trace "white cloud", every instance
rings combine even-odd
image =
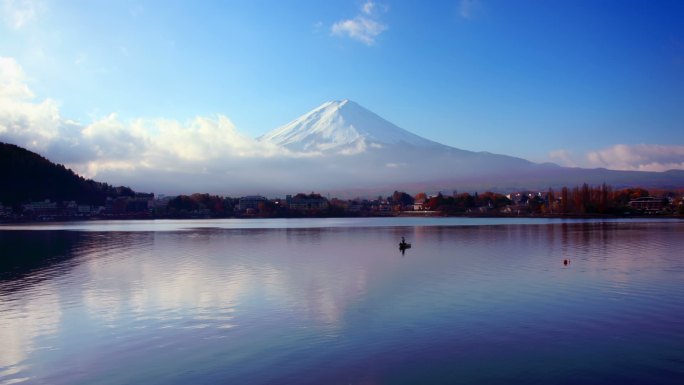
[[[125,124],[119,120],[116,114],[111,114],[82,128],[80,134],[80,140],[94,151],[98,159],[129,159],[143,153],[147,149],[148,145],[147,138],[133,127]]]
[[[567,150],[562,149],[558,150],[551,151],[548,155],[551,160],[558,163],[563,166],[572,167],[578,167],[577,162],[573,158],[572,153]]]
[[[619,144],[608,148],[588,153],[586,158],[590,167],[602,167],[617,170],[644,171],[664,171],[674,169],[684,169],[684,146],[678,145],[661,145],[649,144],[629,145]]]
[[[375,38],[387,29],[386,26],[375,21],[364,17],[359,17],[352,19],[344,20],[334,24],[332,27],[332,33],[336,35],[346,35],[352,38],[360,41],[368,45],[374,44]]]
[[[368,15],[372,15],[374,9],[376,5],[375,3],[371,1],[367,1],[367,2],[363,4],[361,9],[364,14]]]
[[[385,164],[385,167],[390,168],[397,168],[405,166],[405,163],[400,163],[390,162]]]
[[[56,102],[50,99],[38,101],[26,83],[27,78],[21,66],[12,58],[0,58],[0,140],[18,145],[37,152],[53,161],[65,164],[90,178],[109,170],[122,170],[157,169],[191,172],[230,163],[230,159],[257,157],[264,158],[281,155],[293,155],[273,144],[260,142],[239,133],[230,119],[222,115],[207,117],[197,117],[187,122],[165,119],[135,119],[131,121],[124,121],[115,114],[110,114],[86,124],[63,118]]]
[[[228,117],[221,115],[214,117],[197,117],[185,124],[177,121],[164,119],[148,120],[139,120],[134,123],[140,132],[156,132],[155,138],[158,149],[168,153],[175,154],[179,157],[187,160],[198,161],[217,158],[223,156],[228,150],[232,156],[243,157],[276,155],[279,151],[275,146],[257,141],[238,132],[235,126]]]
[[[684,146],[678,145],[667,145],[645,144],[632,145],[618,144],[600,150],[590,151],[582,155],[576,155],[565,149],[551,151],[548,155],[552,161],[567,167],[602,168],[613,170],[634,171],[652,171],[659,172],[676,169],[684,169]]]
[[[35,149],[44,149],[47,143],[57,137],[60,120],[57,103],[49,99],[37,103],[33,102],[34,95],[26,83],[26,77],[22,68],[14,59],[0,57],[0,135],[22,143],[27,147]]]
[[[0,57],[0,98],[7,99],[12,99],[25,100],[33,98],[34,95],[26,84],[27,78],[21,66],[12,58]]]
[[[360,41],[369,46],[374,44],[377,37],[389,28],[386,25],[377,20],[376,14],[377,6],[374,2],[368,1],[362,5],[360,14],[353,18],[339,21],[333,24],[331,28],[331,34],[341,36],[347,36],[353,39]]]
[[[36,19],[40,6],[38,2],[31,0],[2,0],[2,17],[5,24],[14,29],[19,29],[30,22]]]

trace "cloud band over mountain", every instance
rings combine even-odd
[[[640,144],[635,145],[617,144],[606,148],[589,152],[577,157],[569,151],[565,150],[552,151],[549,156],[552,160],[564,166],[573,167],[605,168],[610,170],[633,171],[646,171],[661,172],[671,170],[684,170],[684,146],[672,145]]]

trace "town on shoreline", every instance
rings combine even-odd
[[[233,218],[361,217],[386,216],[520,216],[577,217],[616,217],[650,215],[684,217],[684,188],[676,185],[668,190],[662,189],[626,188],[624,184],[618,188],[605,184],[556,188],[510,192],[459,192],[455,190],[409,193],[395,190],[391,195],[368,196],[351,199],[340,199],[312,192],[269,198],[259,195],[232,197],[200,193],[186,195],[168,196],[137,192],[129,187],[111,185],[82,177],[60,164],[55,164],[39,155],[16,145],[0,143],[0,167],[2,171],[0,195],[0,222],[24,222],[99,219]]]
[[[0,202],[0,222],[20,222],[74,220],[119,219],[273,218],[330,217],[432,216],[469,216],[500,217],[513,216],[556,217],[610,217],[641,216],[684,217],[684,195],[683,191],[650,191],[640,188],[614,189],[607,185],[591,186],[585,184],[571,188],[565,187],[558,191],[551,189],[544,191],[523,191],[505,194],[491,192],[477,193],[459,192],[428,194],[421,192],[414,195],[399,191],[385,197],[348,199],[328,198],[316,193],[288,195],[284,198],[268,198],[258,195],[231,197],[198,193],[190,195],[166,196],[156,196],[152,193],[137,193],[130,190],[125,194],[117,197],[107,197],[103,205],[84,204],[73,200],[63,201],[41,200],[6,206]]]

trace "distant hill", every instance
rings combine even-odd
[[[84,204],[103,205],[107,197],[132,196],[136,193],[128,187],[114,187],[107,184],[83,178],[61,165],[55,164],[35,153],[15,145],[0,142],[0,204],[9,205],[48,199],[55,201],[73,200]]]

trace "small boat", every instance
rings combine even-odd
[[[404,242],[400,242],[399,244],[399,248],[400,250],[404,250],[410,248],[411,248],[411,244],[409,243]]]
[[[399,249],[403,251],[404,250],[410,248],[411,248],[411,244],[406,242],[404,237],[402,237],[401,241],[399,244]]]

